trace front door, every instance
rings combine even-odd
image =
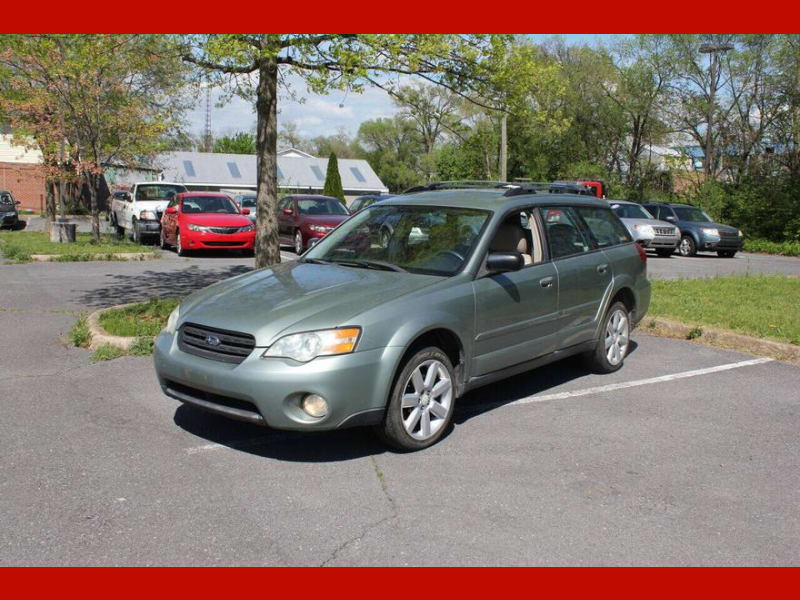
[[[278,206],[278,216],[277,214],[279,233],[279,242],[282,244],[293,244],[293,229],[294,215],[288,215],[284,214],[284,209],[290,209],[294,210],[294,200],[290,196],[279,201]]]

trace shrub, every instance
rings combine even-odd
[[[68,334],[68,338],[72,346],[84,348],[88,347],[91,341],[91,336],[88,327],[86,315],[82,315],[73,325]]]

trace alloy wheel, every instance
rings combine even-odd
[[[438,360],[432,359],[424,362],[417,366],[408,379],[404,388],[401,404],[401,415],[406,432],[413,438],[417,440],[426,440],[436,435],[446,422],[453,403],[453,385],[448,370],[444,364]]]
[[[303,250],[303,244],[302,233],[298,230],[295,234],[294,244],[295,252],[298,255],[302,254]]]
[[[624,358],[629,342],[629,335],[628,318],[623,310],[616,310],[608,320],[606,329],[605,342],[606,357],[609,363],[614,366],[618,365]]]

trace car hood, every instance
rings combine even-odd
[[[314,224],[326,226],[336,227],[342,222],[348,219],[351,215],[303,215],[302,220],[309,224]]]
[[[727,225],[714,222],[706,222],[684,221],[680,221],[681,226],[690,226],[698,228],[715,228],[721,231],[736,234],[738,233],[738,229],[734,227]]]
[[[195,214],[186,214],[182,215],[182,221],[186,223],[190,223],[203,226],[230,227],[238,226],[239,227],[246,226],[251,224],[250,220],[247,216],[239,214],[205,213],[199,213]]]
[[[255,335],[257,347],[264,347],[273,343],[278,335],[348,325],[355,316],[372,308],[440,281],[440,277],[416,274],[297,262],[293,261],[225,280],[196,293],[182,302],[179,323],[187,322]]]

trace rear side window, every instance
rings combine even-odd
[[[588,227],[591,236],[598,247],[603,248],[621,244],[633,241],[626,228],[619,219],[610,209],[589,207],[578,207],[577,210]]]
[[[547,207],[540,209],[548,240],[548,245],[551,259],[556,259],[587,252],[591,249],[589,242],[581,231],[580,220],[572,207]]]

